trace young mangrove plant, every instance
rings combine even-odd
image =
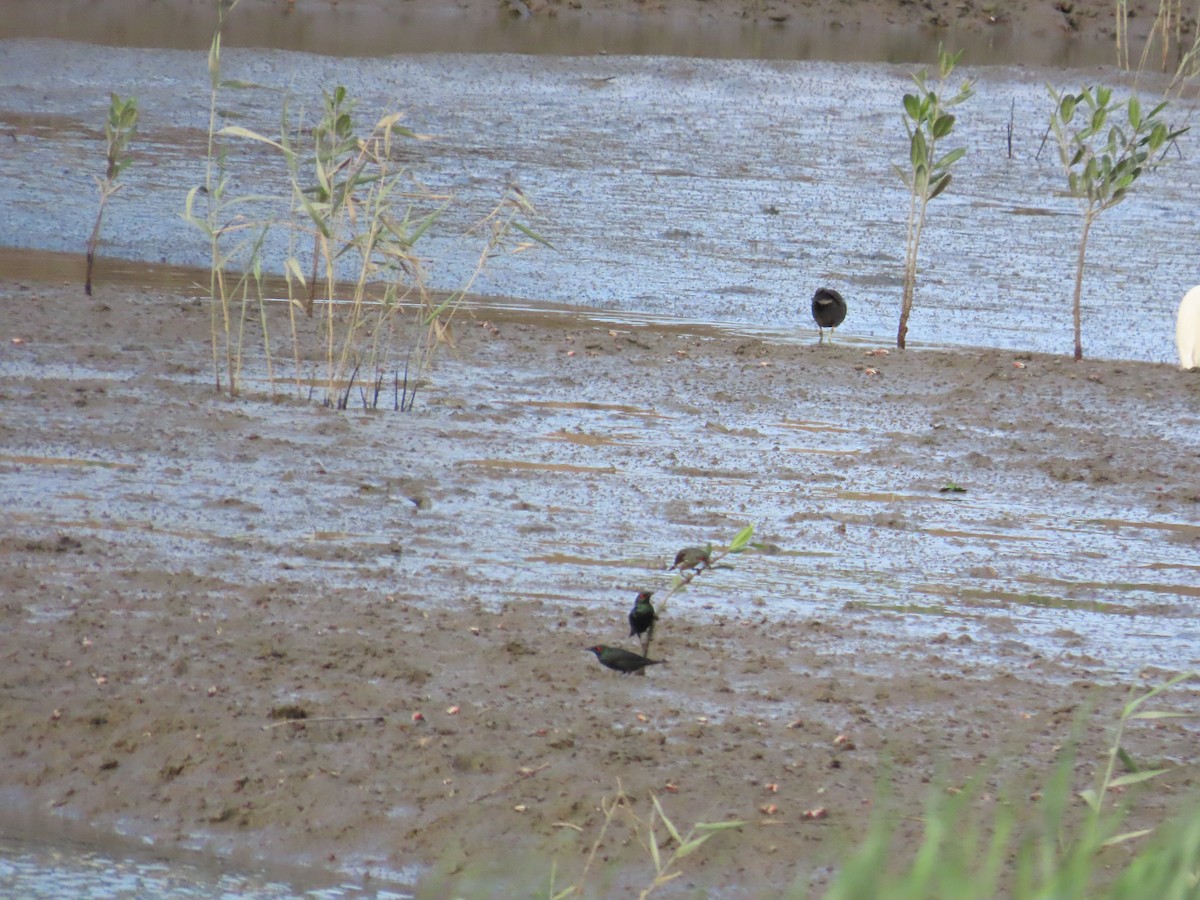
[[[99,238],[103,216],[107,202],[122,186],[118,179],[122,172],[130,166],[133,161],[127,150],[136,133],[138,120],[137,99],[132,97],[123,100],[114,92],[110,97],[110,106],[105,124],[106,148],[106,171],[104,177],[96,177],[100,201],[94,225],[87,243],[85,289],[86,295],[92,296],[92,281],[95,253]]]
[[[1082,227],[1077,256],[1073,306],[1074,358],[1079,361],[1083,355],[1081,335],[1081,291],[1088,239],[1092,226],[1100,213],[1120,203],[1143,172],[1157,164],[1166,145],[1187,131],[1188,127],[1172,130],[1162,117],[1169,103],[1165,100],[1146,112],[1135,94],[1122,102],[1115,102],[1108,87],[1086,88],[1078,93],[1060,92],[1047,85],[1054,104],[1049,124],[1057,139],[1062,166],[1067,177],[1069,194],[1081,201]]]
[[[918,91],[903,96],[904,124],[909,140],[909,168],[893,167],[910,191],[910,205],[907,229],[904,282],[897,340],[897,347],[905,348],[908,323],[914,297],[918,251],[926,217],[927,204],[947,188],[951,180],[951,168],[967,151],[961,147],[939,154],[939,142],[951,135],[956,117],[949,111],[969,99],[974,93],[973,80],[964,80],[955,95],[946,97],[942,89],[961,57],[962,51],[952,54],[939,45],[938,52],[939,83],[931,86],[927,70],[922,70],[913,76]]]
[[[708,544],[703,547],[688,547],[679,551],[671,568],[679,570],[670,588],[658,604],[658,613],[663,613],[671,597],[687,588],[695,577],[701,573],[718,567],[718,562],[726,556],[741,553],[757,545],[751,543],[755,527],[751,524],[744,527],[735,535],[729,546],[723,549],[714,548],[712,544]],[[720,568],[732,568],[723,564]]]

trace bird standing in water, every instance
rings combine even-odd
[[[663,660],[652,660],[644,656],[623,649],[601,645],[584,649],[595,654],[600,663],[609,668],[625,674],[638,671],[650,665],[661,664]]]
[[[673,564],[669,567],[668,571],[678,569],[682,572],[692,569],[698,571],[709,566],[711,554],[711,545],[706,547],[685,547],[677,553]]]
[[[647,653],[650,642],[653,636],[657,615],[651,603],[652,591],[641,591],[636,596],[634,605],[628,616],[630,627],[630,636],[637,636],[641,642],[643,654]]]
[[[831,332],[831,342],[834,329],[844,321],[847,313],[847,306],[846,302],[839,292],[833,289],[825,288],[819,288],[814,294],[811,305],[812,316],[819,329],[819,343],[824,340],[823,330],[828,327]]]

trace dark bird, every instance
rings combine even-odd
[[[653,660],[639,654],[622,649],[603,645],[596,645],[585,649],[596,654],[598,660],[606,667],[624,673],[636,672],[650,665],[661,664],[663,660]]]
[[[837,290],[826,288],[818,288],[813,297],[811,307],[812,316],[819,329],[819,341],[823,341],[823,328],[829,328],[831,332],[831,341],[834,329],[844,321],[847,313],[847,303]]]
[[[630,636],[638,636],[643,642],[643,651],[652,637],[657,615],[650,601],[653,592],[643,591],[637,594],[634,605],[628,616],[631,630]],[[643,634],[647,636],[642,639]]]
[[[685,547],[677,553],[673,564],[669,567],[668,571],[677,569],[681,572],[691,569],[698,571],[710,565],[711,545],[706,547]]]

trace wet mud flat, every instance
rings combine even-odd
[[[1077,787],[1091,783],[1127,688],[1200,664],[1196,623],[1200,464],[1195,449],[1200,380],[1165,364],[1087,361],[995,350],[874,352],[861,342],[762,341],[703,327],[634,327],[496,309],[461,318],[411,413],[328,410],[284,390],[275,398],[252,364],[245,396],[232,400],[212,392],[208,307],[198,299],[159,291],[104,287],[88,302],[74,283],[0,282],[0,500],[7,515],[0,533],[0,735],[6,815],[53,837],[56,822],[80,823],[156,847],[201,850],[243,865],[268,859],[412,885],[436,895],[448,884],[546,885],[555,858],[560,885],[578,876],[603,820],[599,802],[622,787],[644,820],[654,791],[676,822],[746,820],[696,853],[678,883],[754,898],[796,881],[818,885],[867,824],[884,770],[900,802],[919,809],[926,791],[992,765],[983,805],[1040,789],[1060,749],[1078,728]],[[600,642],[633,648],[625,617],[637,589],[668,590],[667,564],[681,545],[724,541],[751,522],[760,546],[669,599],[651,653],[668,661],[640,678],[604,670],[584,648]],[[1185,719],[1134,729],[1127,744],[1134,756],[1184,763],[1136,803],[1133,823],[1157,821],[1192,789],[1197,735]],[[597,895],[616,896],[652,880],[648,855],[624,816],[601,841],[591,886]],[[901,840],[920,839],[915,816]]]

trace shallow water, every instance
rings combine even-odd
[[[349,60],[281,52],[227,50],[223,75],[269,87],[226,91],[221,97],[222,121],[269,133],[276,131],[285,94],[311,117],[321,89],[344,83],[361,102],[362,121],[395,107],[407,111],[406,125],[436,138],[401,151],[428,188],[453,194],[461,203],[442,218],[447,229],[422,241],[435,289],[451,290],[467,281],[483,245],[480,235],[461,237],[514,180],[541,211],[531,224],[557,247],[492,258],[474,290],[487,295],[811,333],[807,302],[816,285],[835,285],[847,295],[851,312],[840,333],[870,342],[894,342],[902,273],[906,194],[891,167],[907,153],[898,102],[910,84],[910,66],[646,57],[418,56]],[[6,98],[0,118],[12,138],[0,147],[0,201],[7,206],[0,245],[77,252],[90,231],[108,88],[138,96],[143,118],[137,160],[106,216],[102,254],[204,267],[207,244],[180,218],[185,191],[203,181],[207,105],[204,55],[196,52],[99,48],[78,44],[10,42],[0,46],[0,79]],[[1080,218],[1076,201],[1061,195],[1064,183],[1052,145],[1041,147],[1050,105],[1043,81],[1072,86],[1097,75],[996,67],[963,70],[979,82],[952,141],[970,148],[950,189],[930,206],[910,336],[914,342],[1072,352],[1070,305]],[[1102,216],[1092,232],[1083,295],[1085,355],[1171,362],[1177,300],[1195,281],[1193,203],[1200,176],[1185,138],[1170,165],[1144,178],[1126,202]],[[237,141],[230,158],[234,192],[287,194],[284,166],[261,145]],[[267,242],[267,267],[281,271],[289,236],[280,229]],[[1009,119],[1013,122],[1013,159],[1006,156]]]
[[[302,897],[314,900],[371,897],[381,900],[403,900],[414,895],[390,888],[365,888],[350,884],[305,888],[259,875],[220,872],[213,864],[199,865],[175,858],[153,860],[139,856],[96,851],[86,847],[58,842],[51,846],[37,840],[11,838],[0,834],[0,895],[25,900],[110,900],[114,898],[153,898],[157,900],[213,900],[235,897],[245,900],[274,900]]]

